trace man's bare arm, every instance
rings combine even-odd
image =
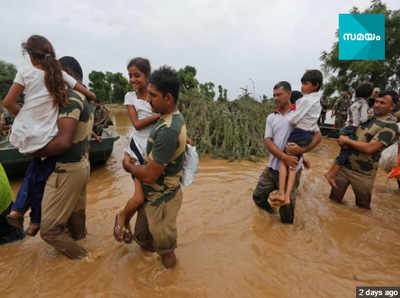
[[[322,136],[320,132],[318,131],[319,132],[315,132],[311,143],[307,146],[305,147],[301,147],[294,143],[289,143],[286,147],[286,152],[291,155],[301,155],[312,150],[321,142],[322,138]]]
[[[59,130],[58,135],[51,140],[45,147],[33,153],[34,156],[41,156],[39,157],[48,156],[54,156],[59,155],[63,153],[71,147],[74,135],[75,135],[78,123],[78,120],[69,117],[65,117],[58,120],[58,126]]]
[[[158,179],[161,175],[163,172],[165,168],[165,166],[161,165],[154,161],[151,161],[145,165],[135,165],[126,158],[123,161],[123,166],[125,170],[129,172],[141,181],[147,184],[152,184],[156,183]]]
[[[267,137],[264,140],[265,145],[268,151],[279,159],[284,161],[287,166],[292,167],[296,167],[298,163],[297,157],[295,156],[289,155],[284,152],[273,142],[272,138]]]

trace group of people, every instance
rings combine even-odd
[[[86,237],[86,190],[90,174],[90,166],[88,158],[89,141],[91,136],[98,137],[109,119],[104,110],[97,110],[99,130],[92,132],[96,113],[90,103],[96,100],[96,96],[82,85],[83,73],[78,61],[70,56],[57,59],[51,43],[43,36],[34,35],[21,45],[30,58],[31,64],[19,70],[13,84],[4,100],[4,106],[16,116],[9,139],[20,152],[35,157],[30,165],[14,203],[11,202],[12,192],[8,185],[0,195],[0,224],[7,222],[8,231],[0,229],[0,239],[17,240],[24,236],[22,230],[25,211],[31,209],[31,223],[26,231],[27,235],[34,236],[40,231],[41,238],[60,252],[73,259],[81,259],[89,253],[75,241]],[[125,102],[133,128],[121,165],[132,177],[133,195],[116,215],[112,232],[116,241],[130,244],[133,240],[145,250],[158,253],[164,266],[171,269],[176,263],[175,249],[177,244],[176,219],[182,203],[181,179],[186,145],[193,143],[187,135],[185,121],[177,106],[179,95],[179,83],[176,71],[166,66],[152,72],[149,60],[137,57],[131,60],[127,66],[129,81],[135,91],[126,93]],[[309,165],[303,154],[318,146],[322,138],[317,124],[325,108],[322,102],[323,75],[319,70],[307,70],[301,78],[301,94],[293,92],[289,83],[283,80],[274,86],[273,94],[277,109],[266,118],[265,145],[271,155],[267,166],[261,175],[253,194],[255,205],[273,214],[278,207],[282,223],[293,223],[297,188],[300,182],[302,167]],[[381,151],[396,141],[397,129],[396,121],[392,115],[398,99],[397,94],[391,91],[385,91],[378,94],[373,107],[374,117],[367,116],[367,99],[371,96],[372,87],[365,82],[356,89],[356,97],[349,110],[349,119],[338,140],[342,151],[325,177],[332,187],[329,198],[340,203],[348,186],[352,185],[359,208],[370,208],[372,188]],[[0,168],[0,183],[8,184],[4,171]],[[136,212],[137,216],[133,233],[129,222]],[[25,96],[24,105],[20,105],[17,100],[23,91]]]
[[[253,200],[257,206],[272,214],[276,211],[274,207],[279,207],[280,218],[283,223],[293,223],[296,198],[296,189],[299,184],[302,168],[302,163],[307,166],[306,160],[301,155],[311,150],[321,141],[321,134],[317,125],[321,116],[324,118],[328,105],[327,98],[320,95],[318,91],[322,84],[322,74],[317,70],[310,70],[305,73],[301,80],[303,97],[294,104],[290,100],[292,95],[290,83],[283,81],[275,85],[273,91],[274,99],[278,109],[267,117],[265,133],[265,146],[271,155],[268,164],[260,176],[258,183],[253,193]],[[325,177],[331,188],[329,199],[341,203],[349,185],[351,185],[355,196],[356,205],[361,208],[370,209],[373,186],[376,177],[379,159],[383,150],[397,141],[398,130],[397,119],[394,115],[395,110],[398,105],[398,94],[391,90],[376,92],[370,83],[362,83],[355,89],[355,99],[351,102],[348,93],[343,94],[343,98],[336,105],[336,123],[340,129],[343,125],[343,119],[347,120],[341,131],[337,142],[340,147],[340,152]],[[342,111],[347,104],[346,115]],[[286,178],[287,168],[291,171]],[[372,105],[370,98],[374,99]]]
[[[88,158],[89,142],[91,136],[97,137],[102,132],[92,130],[96,113],[89,101],[96,101],[96,96],[82,85],[83,73],[78,61],[72,57],[63,57],[57,60],[52,44],[44,36],[34,35],[22,44],[23,51],[29,55],[31,63],[18,70],[15,80],[3,102],[8,111],[16,116],[8,139],[20,152],[35,157],[28,168],[15,202],[11,203],[12,192],[4,172],[0,172],[0,181],[8,185],[7,194],[0,193],[0,224],[10,229],[3,234],[8,241],[19,239],[25,235],[22,231],[25,211],[31,209],[31,222],[25,234],[34,236],[40,231],[41,238],[60,252],[72,259],[86,258],[88,252],[75,241],[86,237],[86,190],[90,174],[90,166]],[[180,183],[187,140],[184,118],[177,108],[179,93],[179,82],[176,71],[166,66],[151,72],[149,60],[135,57],[128,65],[130,82],[135,91],[127,94],[125,100],[134,128],[129,145],[123,159],[123,167],[133,178],[134,194],[123,210],[117,215],[113,232],[116,240],[128,243],[134,240],[144,249],[158,253],[165,267],[170,268],[176,264],[175,250],[177,237],[176,220],[182,201]],[[103,110],[98,109],[100,130],[107,125],[108,119]],[[130,230],[129,221],[136,211],[138,212],[134,233]],[[25,96],[23,107],[16,101],[23,92]]]

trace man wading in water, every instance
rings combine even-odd
[[[182,193],[180,185],[187,137],[184,118],[177,108],[177,104],[179,92],[179,83],[176,72],[168,67],[162,67],[152,73],[149,79],[148,92],[149,99],[154,112],[161,114],[160,118],[156,123],[149,136],[146,150],[145,165],[137,165],[124,158],[123,163],[124,169],[131,173],[134,177],[142,182],[145,200],[138,210],[134,234],[134,239],[144,250],[155,251],[161,256],[162,264],[168,269],[176,265],[176,258],[174,251],[177,241],[176,219],[182,202]]]
[[[396,122],[396,118],[392,113],[398,101],[398,97],[396,93],[392,91],[383,91],[377,96],[374,106],[374,117],[358,127],[355,132],[355,140],[350,139],[350,137],[342,135],[337,141],[340,146],[347,146],[351,149],[346,162],[340,169],[335,179],[336,188],[331,187],[330,199],[337,202],[342,202],[345,193],[349,185],[351,185],[356,199],[356,205],[361,208],[370,209],[371,195],[379,161],[382,150],[386,148],[395,142],[398,130]]]
[[[286,164],[290,167],[296,168],[297,171],[294,186],[290,195],[290,204],[282,206],[279,210],[281,221],[284,223],[293,223],[296,193],[300,180],[302,166],[298,161],[296,155],[300,155],[313,149],[321,141],[322,137],[320,132],[315,132],[311,144],[306,147],[301,147],[294,144],[286,145],[288,138],[293,128],[288,121],[288,116],[295,110],[295,105],[291,105],[290,99],[291,97],[291,87],[288,82],[284,81],[274,85],[273,94],[275,103],[278,107],[276,111],[267,117],[264,143],[271,155],[267,166],[260,177],[256,188],[253,193],[253,199],[256,205],[270,213],[273,214],[274,210],[269,203],[268,199],[271,192],[279,189],[279,178],[280,160],[284,160]],[[284,152],[285,146],[286,146],[286,152]]]

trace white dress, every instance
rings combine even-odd
[[[15,119],[13,123],[9,140],[11,144],[18,148],[20,153],[27,153],[36,151],[47,145],[58,133],[58,128],[57,124],[58,116],[58,107],[54,104],[54,100],[48,91],[45,85],[45,71],[37,68],[32,65],[27,65],[17,72],[14,82],[24,86],[24,104]],[[69,88],[74,88],[76,84],[76,80],[63,71],[63,78]]]
[[[133,141],[141,156],[144,159],[146,152],[147,141],[154,124],[152,124],[140,130],[136,130],[133,126],[132,132],[130,136],[128,145],[125,151],[133,158],[140,162],[140,159],[134,151],[132,147],[132,141]],[[132,105],[135,107],[138,119],[142,119],[154,115],[150,103],[142,99],[138,99],[135,92],[128,92],[125,96],[124,105]]]

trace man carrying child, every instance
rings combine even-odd
[[[351,185],[356,198],[356,205],[360,208],[370,209],[371,197],[373,186],[377,171],[378,164],[382,150],[386,148],[395,142],[398,130],[396,119],[392,114],[398,100],[398,95],[391,91],[383,91],[377,96],[374,106],[374,117],[356,128],[353,139],[345,135],[341,135],[337,141],[340,147],[348,146],[350,149],[344,166],[340,166],[338,173],[334,178],[334,183],[331,190],[329,199],[341,203],[349,185]]]
[[[284,81],[275,85],[273,89],[274,100],[278,109],[267,117],[264,142],[267,149],[270,153],[270,158],[267,166],[260,177],[257,185],[253,193],[253,199],[256,205],[270,213],[273,214],[274,210],[268,201],[271,192],[279,188],[279,177],[280,161],[284,161],[286,165],[296,169],[296,174],[294,186],[290,194],[290,204],[281,206],[279,210],[281,221],[284,223],[293,223],[294,217],[294,212],[296,197],[296,191],[300,181],[301,171],[302,167],[297,158],[296,155],[302,154],[311,150],[321,141],[322,137],[319,131],[314,132],[311,144],[305,147],[301,147],[294,144],[286,146],[289,136],[294,129],[289,123],[288,118],[295,112],[296,106],[290,104],[291,91],[291,87],[288,82]]]

